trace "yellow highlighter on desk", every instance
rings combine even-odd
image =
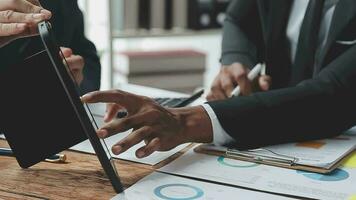
[[[47,162],[56,163],[64,163],[66,160],[67,159],[65,154],[56,154],[44,160]],[[7,156],[14,157],[13,151],[11,149],[7,148],[0,148],[0,156]]]

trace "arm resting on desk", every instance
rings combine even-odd
[[[353,46],[327,66],[313,79],[303,81],[298,86],[260,93],[256,93],[250,96],[233,98],[222,101],[210,102],[209,104],[215,112],[223,128],[230,136],[236,140],[237,148],[241,149],[254,148],[275,144],[325,138],[337,135],[355,125],[356,121],[356,91],[356,61],[354,57],[356,53],[356,46]],[[94,92],[82,97],[83,102],[92,103],[100,102],[115,103],[127,109],[129,114],[124,120],[113,120],[97,131],[100,137],[107,137],[111,135],[135,128],[134,132],[130,137],[118,142],[113,148],[114,153],[121,153],[141,141],[145,140],[147,145],[138,150],[137,155],[147,156],[156,151],[168,150],[184,142],[194,142],[209,143],[213,141],[213,131],[212,124],[208,115],[202,106],[176,109],[169,109],[161,107],[151,99],[117,90],[112,91]]]
[[[234,139],[228,134],[226,132],[222,127],[215,113],[210,106],[211,105],[205,104],[202,105],[202,106],[205,110],[209,116],[211,122],[213,133],[213,143],[218,146],[221,146],[235,142],[234,141]]]
[[[354,57],[356,54],[356,46],[353,46],[323,69],[315,78],[301,82],[298,86],[254,94],[250,96],[233,98],[225,101],[210,102],[209,104],[213,109],[218,117],[222,126],[236,141],[237,147],[241,149],[254,148],[274,144],[317,139],[331,137],[337,135],[356,124],[356,94],[355,90],[356,86],[356,61]]]

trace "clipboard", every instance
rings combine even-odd
[[[274,152],[265,148],[253,149],[255,150],[240,151],[232,148],[224,147],[218,147],[211,144],[202,144],[193,149],[195,152],[209,155],[218,156],[223,156],[227,158],[250,162],[278,167],[290,169],[308,171],[322,174],[326,174],[331,172],[340,166],[352,151],[348,152],[346,156],[340,159],[329,168],[325,168],[320,166],[313,166],[301,164],[298,164],[298,158],[284,155]],[[259,155],[258,151],[270,152],[271,156]]]

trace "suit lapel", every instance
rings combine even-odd
[[[355,0],[340,0],[338,4],[336,5],[329,32],[328,38],[326,43],[324,49],[321,54],[321,62],[325,61],[325,59],[330,49],[337,38],[338,36],[355,16],[356,16],[356,4]],[[319,71],[322,65],[321,63],[316,71]]]
[[[267,73],[273,75],[274,83],[273,83],[275,87],[280,87],[288,82],[290,70],[290,57],[288,53],[288,48],[286,40],[286,28],[290,13],[290,9],[293,1],[291,0],[261,0],[259,4],[264,4],[265,11],[263,12],[267,15],[264,16],[266,25],[264,35],[266,48],[265,51],[265,59],[267,66]]]
[[[281,38],[280,37],[285,35],[281,35],[281,34],[285,34],[285,30],[287,22],[292,1],[293,0],[258,0],[258,5],[260,17],[262,24],[263,33],[265,42],[268,43],[272,43],[276,40]]]
[[[268,26],[269,20],[267,16],[268,16],[269,4],[270,4],[268,0],[258,0],[257,3],[257,4],[259,11],[260,19],[262,27],[264,41],[267,41],[267,33],[269,30]]]
[[[271,0],[270,3],[270,7],[269,5],[270,12],[268,22],[270,24],[270,28],[269,33],[268,31],[269,36],[268,38],[272,41],[276,41],[280,39],[281,37],[285,37],[285,32],[287,23],[289,18],[291,5],[292,0]]]

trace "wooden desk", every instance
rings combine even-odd
[[[0,156],[0,199],[12,200],[43,199],[77,199],[81,200],[98,199],[109,199],[116,195],[109,181],[106,177],[96,156],[87,154],[70,151],[63,152],[67,155],[67,163],[61,164],[42,162],[28,169],[21,169],[18,164],[15,158]],[[139,180],[153,172],[155,168],[166,164],[182,154],[185,151],[190,148],[188,146],[186,149],[167,160],[154,167],[147,165],[121,160],[116,160],[116,165],[122,182],[125,188],[129,187]],[[6,141],[0,139],[0,147],[8,147]]]
[[[62,164],[58,164],[43,162],[36,165],[28,169],[21,169],[18,164],[15,158],[0,156],[0,199],[12,200],[35,199],[77,199],[81,200],[98,199],[110,199],[116,195],[100,164],[95,155],[81,153],[70,151],[65,151],[68,163]],[[121,181],[126,188],[134,184],[139,180],[153,172],[156,168],[164,165],[171,161],[180,155],[185,151],[191,147],[190,146],[154,167],[147,165],[121,160],[115,160],[116,164]],[[154,97],[181,97],[185,94],[129,84],[121,84],[118,88],[138,94]],[[6,141],[0,139],[0,147],[8,147]]]

